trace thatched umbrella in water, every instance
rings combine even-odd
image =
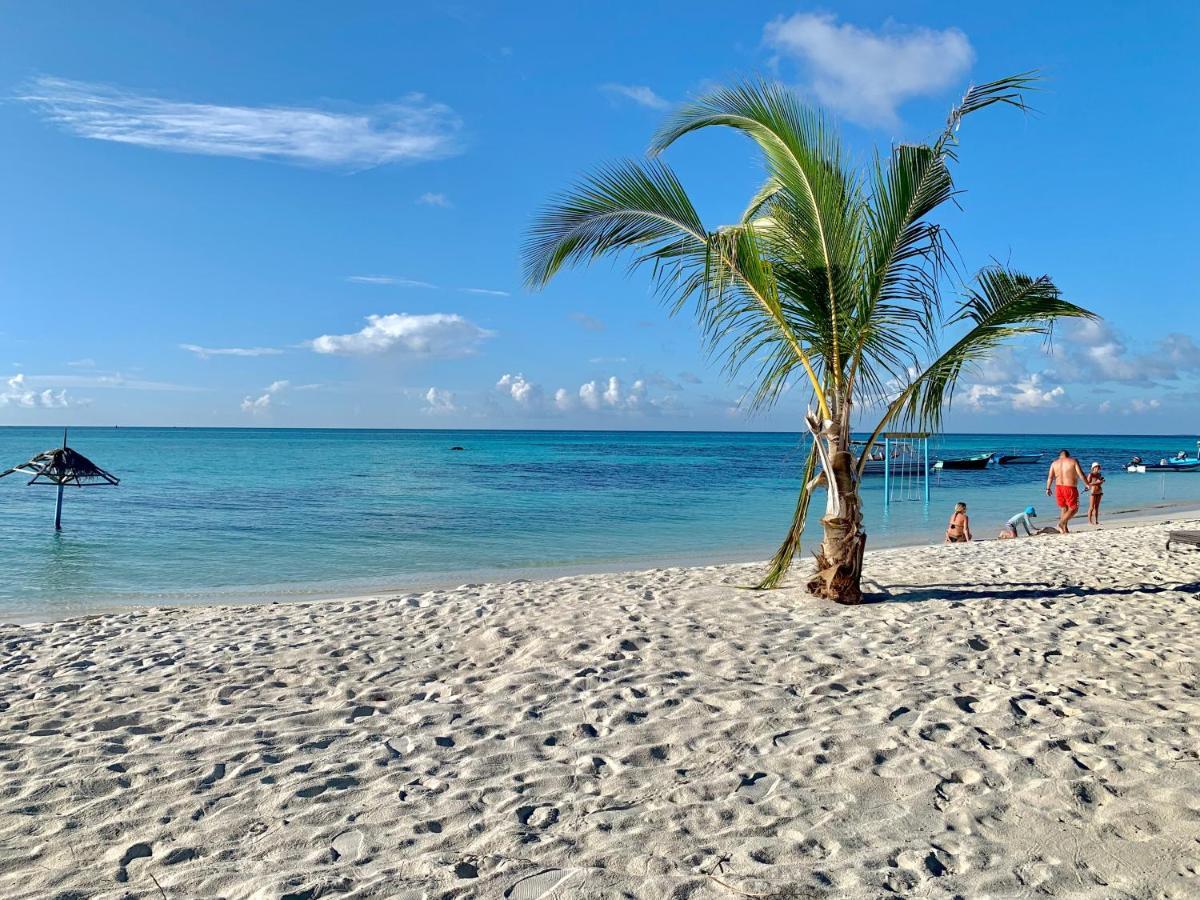
[[[0,473],[0,478],[16,473],[31,475],[28,485],[57,485],[57,495],[55,511],[55,530],[61,530],[61,515],[64,487],[71,484],[78,487],[118,485],[119,479],[99,467],[86,457],[67,446],[67,433],[64,429],[63,446],[40,453],[27,462]]]

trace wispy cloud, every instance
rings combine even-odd
[[[445,208],[450,208],[454,205],[444,193],[427,192],[418,197],[416,203],[424,205],[435,206]]]
[[[345,280],[352,283],[412,288],[435,289],[436,285],[422,281],[399,277],[380,275],[350,275]]]
[[[671,103],[646,85],[630,85],[615,83],[607,83],[601,86],[600,90],[612,96],[624,98],[644,107],[661,110],[669,107]]]
[[[118,371],[109,373],[83,374],[74,373],[33,375],[25,376],[26,383],[33,387],[101,389],[120,389],[140,391],[191,392],[199,392],[207,389],[200,387],[128,377]]]
[[[510,296],[510,292],[501,290],[467,287],[469,288],[460,288],[461,292],[479,295],[506,297]]]
[[[587,331],[596,332],[603,332],[606,328],[605,323],[599,319],[582,312],[575,312],[570,316],[573,320]]]
[[[957,28],[938,30],[920,27],[908,28],[888,23],[880,32],[840,23],[830,13],[798,13],[787,18],[780,17],[765,27],[765,43],[799,63],[806,73],[807,85],[818,101],[839,111],[860,124],[894,127],[898,124],[897,107],[909,98],[941,92],[962,80],[976,56],[967,36]]]
[[[92,358],[89,357],[67,362],[67,366],[74,368],[92,369],[96,367],[96,361]]]
[[[316,108],[273,106],[232,106],[166,99],[106,85],[42,76],[28,83],[17,98],[36,106],[48,120],[79,136],[174,152],[270,160],[305,165],[364,168],[395,162],[417,162],[450,156],[459,151],[460,120],[451,108],[417,93],[366,111],[338,111]]]
[[[284,351],[277,348],[260,347],[248,348],[209,348],[192,344],[180,344],[179,348],[194,354],[201,359],[224,356],[235,357],[257,357],[279,355]]]
[[[456,357],[473,353],[478,344],[493,334],[459,315],[442,313],[418,315],[396,314],[367,316],[367,326],[357,332],[343,335],[322,335],[309,342],[309,346],[318,353],[362,356],[388,353],[416,357]]]

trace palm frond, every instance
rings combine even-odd
[[[637,250],[633,265],[655,260],[678,262],[705,251],[707,238],[702,221],[675,174],[662,163],[626,161],[609,166],[583,180],[575,188],[552,199],[535,220],[524,248],[526,284],[536,289],[545,285],[564,265],[586,263],[603,255]]]
[[[1095,314],[1065,299],[1048,276],[1033,277],[996,265],[982,270],[976,277],[977,286],[966,294],[955,313],[947,321],[947,325],[965,324],[969,329],[904,388],[889,407],[875,436],[897,418],[910,424],[935,429],[940,426],[944,411],[950,406],[957,383],[964,370],[987,359],[1000,345],[1011,338],[1029,335],[1050,336],[1054,323],[1061,318],[1096,318]]]

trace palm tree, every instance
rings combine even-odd
[[[675,111],[653,139],[648,159],[610,164],[552,200],[536,219],[524,250],[527,284],[540,289],[563,267],[611,254],[629,253],[632,267],[649,266],[655,283],[674,313],[693,305],[709,350],[722,357],[731,376],[750,366],[756,381],[747,398],[752,409],[770,406],[794,383],[812,395],[805,421],[812,442],[791,527],[760,588],[778,585],[798,551],[812,492],[824,487],[827,505],[810,593],[844,603],[861,603],[861,570],[865,544],[859,483],[872,446],[884,430],[899,423],[936,429],[962,375],[1010,338],[1030,334],[1048,336],[1059,317],[1092,317],[1091,313],[1063,299],[1048,276],[1031,277],[999,264],[988,265],[964,288],[952,311],[944,311],[941,294],[955,270],[948,235],[932,215],[957,194],[951,176],[963,117],[992,105],[1025,108],[1023,93],[1037,77],[1027,73],[972,87],[951,111],[944,129],[932,144],[899,144],[864,168],[849,166],[839,138],[820,111],[807,107],[785,88],[755,81],[715,91]],[[767,177],[736,224],[710,229],[704,225],[679,180],[657,156],[680,137],[714,125],[744,132],[761,149]],[[856,459],[850,425],[857,408],[879,418]],[[943,332],[955,337],[941,350]]]

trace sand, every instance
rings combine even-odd
[[[850,609],[813,601],[794,588],[761,594],[740,590],[760,566],[683,568],[460,587],[411,595],[298,604],[140,611],[0,630],[0,896],[7,898],[417,898],[1036,897],[1194,897],[1200,895],[1200,551],[1165,552],[1162,524],[1025,540],[869,553],[867,574],[893,601]]]

